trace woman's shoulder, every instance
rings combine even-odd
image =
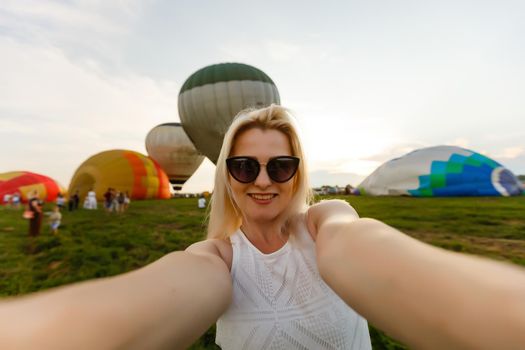
[[[288,221],[288,225],[287,230],[295,235],[304,235],[309,236],[315,243],[315,237],[312,233],[312,231],[309,226],[308,219],[308,208],[306,211],[298,213],[292,216]]]
[[[233,257],[233,251],[231,243],[228,238],[222,239],[211,238],[203,241],[197,242],[188,247],[186,251],[198,254],[209,254],[220,257],[228,267],[229,270],[231,270],[232,261]]]
[[[355,210],[347,201],[336,199],[324,200],[309,207],[305,214],[305,218],[306,226],[315,242],[316,241],[319,228],[320,225],[332,218],[337,218],[339,222],[344,222],[353,221],[359,218],[359,216]]]

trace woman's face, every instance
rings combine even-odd
[[[283,183],[278,183],[271,180],[267,174],[266,167],[262,165],[259,174],[253,183],[242,183],[234,179],[230,174],[229,179],[232,191],[233,198],[242,213],[244,221],[266,222],[271,221],[279,217],[285,210],[289,204],[293,196],[293,189],[294,177],[288,181]],[[245,131],[238,135],[229,157],[245,156],[257,159],[261,164],[266,164],[271,158],[279,156],[292,156],[292,151],[287,136],[283,133],[277,130],[264,130],[257,128],[253,128]]]

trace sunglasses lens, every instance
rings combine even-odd
[[[255,181],[258,175],[259,171],[259,164],[256,160],[248,158],[231,158],[227,160],[227,166],[230,173],[236,180],[243,183],[247,183]]]
[[[282,183],[287,181],[291,179],[295,174],[298,168],[299,162],[299,158],[291,157],[278,157],[280,158],[275,158],[269,161],[267,165],[267,171],[269,176],[273,181]]]

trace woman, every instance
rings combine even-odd
[[[218,252],[230,271],[233,279],[233,301],[230,307],[217,323],[217,344],[226,349],[250,349],[283,347],[287,349],[329,349],[333,348],[356,349],[371,349],[371,344],[366,321],[342,301],[324,282],[320,276],[316,265],[315,236],[307,229],[304,214],[310,201],[310,191],[304,157],[296,130],[287,111],[283,107],[273,106],[265,109],[245,112],[237,117],[226,134],[218,161],[207,236],[213,239],[193,245],[188,252]]]
[[[35,237],[39,235],[41,226],[42,218],[42,204],[39,198],[37,190],[32,192],[32,193],[28,202],[28,208],[33,214],[32,218],[29,221],[29,236]]]
[[[484,259],[446,251],[419,242],[376,220],[359,218],[351,206],[341,201],[326,201],[307,207],[308,195],[305,164],[297,137],[285,110],[275,105],[261,110],[242,113],[234,122],[226,135],[218,164],[208,230],[210,238],[181,252],[174,252],[141,269],[118,276],[81,283],[0,303],[0,348],[130,349],[186,348],[218,319],[217,340],[225,349],[240,344],[249,348],[336,348],[369,347],[364,320],[338,301],[333,293],[374,324],[413,348],[450,349],[520,349],[525,343],[525,273],[522,268]],[[316,258],[313,263],[311,250],[315,241]],[[353,327],[354,334],[343,334],[348,327]],[[268,124],[253,120],[268,119]],[[292,286],[286,285],[292,275]],[[334,311],[333,305],[342,305]]]

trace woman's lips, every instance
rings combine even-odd
[[[278,195],[276,194],[269,194],[263,193],[265,194],[259,194],[252,193],[248,194],[254,201],[260,204],[267,204],[271,202],[273,198],[274,198]]]

